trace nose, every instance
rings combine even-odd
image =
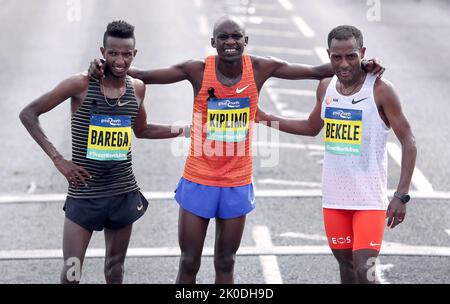
[[[345,69],[349,67],[350,67],[350,66],[347,60],[345,58],[341,61],[340,66],[341,69]]]

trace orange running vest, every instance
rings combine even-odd
[[[242,57],[243,65],[242,79],[235,85],[230,87],[222,85],[216,78],[216,55],[208,56],[205,60],[205,67],[202,86],[194,101],[191,134],[191,143],[190,152],[187,158],[184,170],[183,177],[188,180],[196,183],[210,186],[231,187],[243,186],[252,183],[252,160],[251,149],[253,126],[257,109],[258,97],[258,90],[254,79],[252,63],[249,55],[245,53]],[[214,94],[217,98],[208,100],[210,88],[214,88]]]

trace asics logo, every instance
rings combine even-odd
[[[236,89],[236,93],[239,94],[241,93],[248,88],[251,84],[250,84],[246,86],[241,89],[237,88]]]

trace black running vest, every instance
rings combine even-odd
[[[126,92],[119,100],[107,98],[109,105],[105,102],[105,97],[101,91],[100,86],[97,82],[90,80],[87,95],[81,106],[72,117],[71,123],[72,145],[72,162],[84,168],[92,175],[92,179],[88,179],[87,186],[80,185],[76,188],[70,184],[68,191],[68,196],[76,198],[95,198],[112,196],[134,191],[139,189],[134,176],[132,168],[131,139],[131,131],[134,125],[134,121],[139,109],[136,99],[132,79],[127,75],[126,80]]]

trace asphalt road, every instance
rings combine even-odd
[[[0,0],[0,15],[4,28],[0,33],[3,43],[0,49],[2,94],[0,105],[3,126],[0,131],[2,145],[0,197],[45,194],[65,194],[67,187],[65,181],[19,122],[18,114],[25,105],[71,75],[87,69],[91,59],[100,56],[99,49],[106,24],[112,20],[123,19],[135,25],[138,53],[134,65],[144,68],[163,67],[193,58],[201,58],[214,50],[208,46],[214,21],[226,12],[245,17],[251,53],[315,65],[323,62],[321,55],[326,47],[326,37],[331,28],[340,24],[353,24],[363,31],[368,58],[379,57],[387,68],[385,75],[394,85],[402,101],[403,109],[412,126],[418,145],[417,171],[424,174],[415,177],[412,189],[417,195],[409,205],[407,220],[397,228],[385,232],[386,247],[408,246],[403,252],[380,256],[382,277],[386,283],[450,283],[450,176],[450,139],[447,126],[450,66],[447,56],[450,44],[447,38],[450,33],[450,2],[405,0],[373,2],[344,0],[291,1],[208,1],[204,0],[118,1]],[[242,245],[250,250],[237,258],[236,283],[338,283],[338,267],[332,256],[319,251],[307,254],[306,246],[326,247],[319,196],[299,199],[298,194],[320,189],[321,159],[323,154],[321,137],[305,138],[282,134],[272,134],[275,138],[267,137],[267,128],[256,129],[258,142],[273,142],[278,135],[281,149],[267,149],[255,144],[254,177],[256,189],[271,194],[257,199],[257,209],[249,215]],[[0,203],[0,283],[57,283],[62,261],[48,256],[49,250],[60,249],[63,219],[62,202],[44,201],[31,203]],[[135,174],[143,191],[170,194],[178,182],[185,160],[183,150],[189,143],[181,139],[152,141],[133,140],[133,158]],[[147,214],[135,224],[130,250],[145,248],[171,250],[177,248],[177,204],[169,198],[152,200]],[[267,83],[260,96],[260,103],[265,110],[280,114],[302,117],[313,108],[316,81],[289,81],[274,79]],[[163,86],[147,86],[146,106],[150,121],[165,123],[189,122],[192,111],[192,90],[188,82]],[[127,258],[125,283],[173,283],[177,270],[178,257],[173,254]],[[64,156],[70,157],[70,111],[68,101],[42,117],[41,122],[48,136]],[[103,283],[103,259],[87,258],[82,283]],[[400,172],[395,150],[400,144],[391,133],[388,189],[395,189]],[[198,277],[198,283],[212,283],[214,276],[212,259],[207,253]],[[95,233],[89,248],[104,248],[103,233]],[[258,250],[265,246],[280,248],[280,253],[259,255]],[[205,247],[213,247],[214,223],[211,222]],[[273,195],[294,190],[297,194],[282,198]],[[255,235],[262,235],[261,229],[267,232],[262,246]],[[43,259],[36,259],[37,249],[48,255]],[[292,247],[298,248],[293,254],[286,253]],[[380,4],[379,14],[371,15]],[[438,192],[442,199],[431,199]]]

